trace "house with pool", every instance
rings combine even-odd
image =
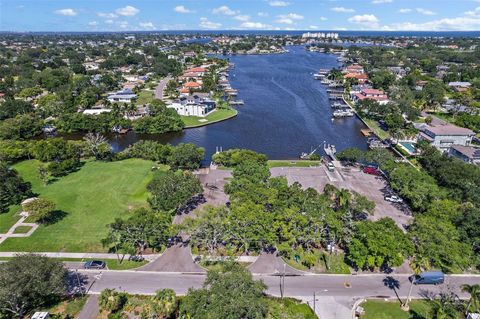
[[[446,152],[454,145],[467,146],[471,146],[472,140],[475,136],[475,132],[469,129],[456,126],[448,123],[442,122],[436,122],[435,124],[427,125],[429,124],[424,124],[419,127],[420,131],[418,135],[418,140],[423,140],[428,142],[435,147],[440,150]]]

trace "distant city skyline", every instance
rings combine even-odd
[[[142,31],[165,30],[357,30],[401,31],[480,31],[480,0],[229,0],[95,0],[0,0],[0,31]]]

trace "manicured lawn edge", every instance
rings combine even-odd
[[[216,123],[222,122],[237,116],[238,115],[238,111],[234,109],[230,109],[227,111],[232,111],[234,112],[230,114],[217,120],[209,121],[201,123],[188,125],[186,121],[187,121],[192,117],[182,116],[182,121],[184,121],[185,125],[184,129],[196,128]],[[210,115],[209,114],[206,118],[207,120]],[[211,114],[213,116],[216,111],[215,112]]]
[[[269,168],[282,167],[313,167],[321,165],[321,161],[305,160],[297,159],[299,160],[268,160],[267,164]]]

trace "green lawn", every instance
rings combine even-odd
[[[51,315],[68,315],[72,318],[76,317],[80,313],[84,306],[89,296],[83,296],[81,297],[76,297],[72,299],[68,299],[60,302],[54,306],[49,309],[48,310]],[[42,310],[41,308],[37,310]]]
[[[185,124],[185,128],[190,128],[195,127],[202,126],[225,120],[236,116],[238,112],[234,109],[217,109],[217,110],[205,117],[187,116],[180,116]]]
[[[8,212],[4,213],[0,213],[0,233],[6,233],[20,218],[21,217],[17,214],[20,210],[20,206],[18,205],[14,205],[16,206],[11,206]]]
[[[142,105],[151,103],[154,99],[154,92],[152,91],[147,90],[143,90],[139,92],[138,97],[136,103],[138,105]]]
[[[15,234],[21,234],[28,233],[28,231],[30,231],[32,227],[31,226],[27,226],[21,225],[19,226],[17,226],[14,231]]]
[[[137,159],[129,159],[124,161],[112,162],[106,162],[88,161],[80,170],[62,178],[44,187],[36,173],[39,162],[32,160],[19,163],[14,166],[24,179],[32,183],[33,191],[43,197],[54,201],[58,209],[65,212],[65,217],[53,225],[41,225],[29,238],[10,238],[0,245],[0,251],[10,251],[55,252],[59,251],[72,252],[100,252],[105,251],[100,242],[105,236],[107,232],[106,225],[112,222],[115,218],[128,216],[128,211],[140,206],[146,205],[147,194],[146,187],[152,176],[151,168],[153,162]]]
[[[271,319],[278,318],[289,318],[314,319],[318,318],[313,311],[307,304],[301,303],[297,300],[292,298],[283,298],[285,299],[277,298],[267,298],[269,309],[269,314],[267,318]]]
[[[376,135],[381,139],[383,140],[390,137],[389,133],[380,128],[379,124],[374,120],[365,118],[363,120],[367,125],[374,133]]]
[[[410,302],[410,311],[408,312],[403,311],[400,307],[399,300],[393,301],[373,300],[369,300],[361,305],[365,310],[365,315],[360,318],[365,319],[423,319],[432,318],[429,314],[431,311],[431,307],[427,301],[419,300],[415,300]]]
[[[321,164],[321,161],[299,160],[301,159],[297,160],[269,160],[267,164],[269,168],[280,167],[306,167],[317,166]]]

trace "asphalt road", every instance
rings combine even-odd
[[[410,284],[407,275],[394,275],[388,281],[386,275],[374,274],[370,275],[320,275],[286,276],[285,281],[285,296],[297,297],[305,299],[317,292],[317,296],[330,297],[369,298],[375,297],[380,298],[394,298],[398,296],[404,299],[408,294]],[[166,288],[174,289],[177,294],[185,294],[189,288],[197,288],[202,286],[205,275],[197,274],[191,274],[139,271],[88,271],[79,271],[89,277],[90,293],[99,293],[106,288],[111,288],[135,294],[154,294],[156,290]],[[434,296],[443,291],[452,290],[461,297],[467,297],[460,290],[461,284],[480,284],[480,276],[473,276],[472,275],[446,276],[445,284],[436,286],[426,285],[413,286],[412,297],[425,297]],[[255,280],[262,279],[268,287],[267,294],[280,296],[280,277],[268,275],[254,275]],[[396,290],[390,287],[397,286]]]

